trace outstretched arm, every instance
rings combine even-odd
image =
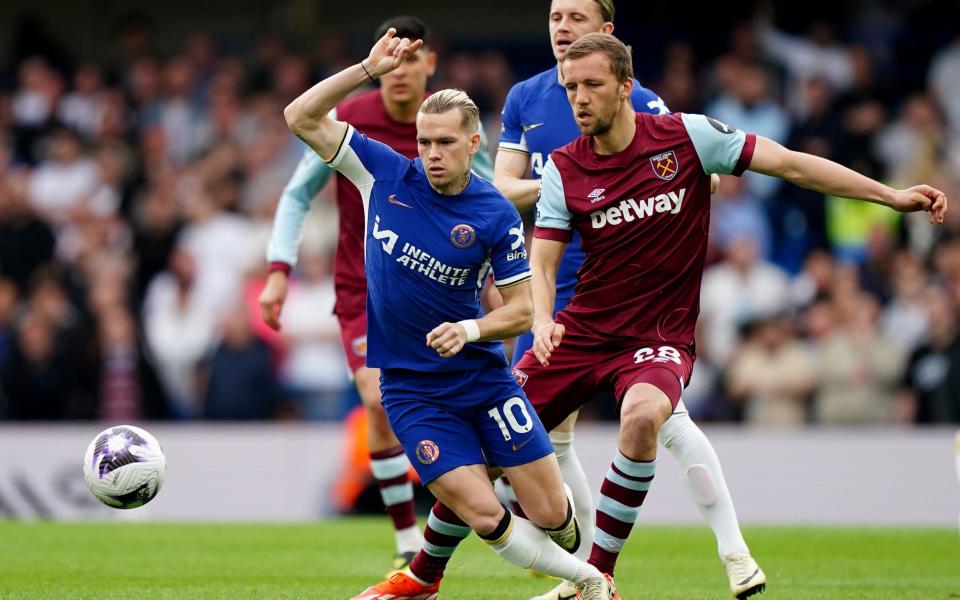
[[[947,198],[941,191],[926,185],[919,185],[901,190],[896,190],[836,163],[820,157],[790,150],[773,141],[756,135],[756,146],[748,170],[778,177],[802,187],[838,197],[859,199],[884,205],[900,212],[930,211],[930,223],[942,223],[948,207]]]
[[[347,124],[331,119],[328,115],[335,106],[351,92],[372,80],[397,68],[409,56],[416,52],[423,44],[422,40],[412,41],[406,38],[400,39],[395,37],[396,30],[391,28],[373,47],[366,59],[316,84],[288,105],[283,112],[289,129],[303,140],[323,158],[328,161],[333,159],[347,131]]]

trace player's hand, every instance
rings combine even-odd
[[[894,197],[893,208],[900,212],[910,212],[925,211],[930,213],[930,223],[935,224],[943,223],[948,207],[947,197],[939,190],[927,185],[918,185],[904,190],[896,190]]]
[[[463,348],[467,341],[467,333],[465,328],[461,324],[457,323],[444,322],[426,335],[426,345],[436,350],[441,357],[445,358],[449,358],[454,356]]]
[[[288,280],[286,273],[279,271],[273,271],[268,276],[266,284],[260,295],[259,300],[263,321],[272,329],[278,332],[281,328],[279,320],[283,305],[287,296]]]
[[[423,46],[423,41],[419,39],[411,41],[407,38],[396,38],[396,28],[390,28],[376,43],[371,50],[369,56],[364,61],[364,67],[372,77],[377,78],[395,69],[406,60],[406,58],[413,54]]]
[[[553,321],[547,321],[535,325],[533,329],[534,338],[533,349],[535,356],[544,367],[549,366],[549,359],[554,351],[560,344],[565,331],[565,327]]]

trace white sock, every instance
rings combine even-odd
[[[581,464],[573,447],[574,432],[551,432],[549,435],[554,448],[564,481],[570,488],[572,492],[576,517],[581,531],[581,543],[575,555],[582,560],[588,560],[593,545],[594,535],[594,509],[593,498],[590,486]]]
[[[735,552],[750,553],[742,535],[731,497],[716,453],[712,445],[700,428],[692,420],[684,409],[673,414],[660,429],[659,441],[669,450],[680,467],[682,477],[689,493],[713,531],[717,540],[718,552],[722,556]]]
[[[415,525],[407,528],[396,530],[395,534],[396,546],[398,553],[416,552],[420,549],[422,541],[421,533],[419,527]]]
[[[497,540],[485,540],[492,549],[506,561],[523,569],[532,569],[538,572],[568,580],[577,584],[602,575],[596,568],[566,552],[552,541],[545,532],[525,519],[512,515],[512,521],[505,534]]]

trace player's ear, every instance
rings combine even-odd
[[[612,34],[614,30],[614,23],[608,21],[604,23],[600,31],[603,33],[608,34]]]
[[[426,54],[427,66],[427,73],[428,77],[435,75],[438,57],[436,52],[431,50],[425,50]]]
[[[479,151],[481,140],[480,133],[476,132],[471,135],[470,144],[470,148],[469,152],[471,157],[475,155]]]
[[[626,78],[621,84],[621,98],[629,98],[632,92],[634,82],[633,78]]]

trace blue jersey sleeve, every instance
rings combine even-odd
[[[504,210],[504,216],[499,220],[491,248],[490,262],[493,272],[494,282],[497,287],[504,287],[516,284],[529,279],[531,275],[527,259],[522,221],[516,210],[510,207]]]
[[[308,148],[304,153],[293,174],[282,192],[274,218],[272,232],[267,251],[267,262],[281,262],[291,266],[296,264],[304,221],[309,210],[312,200],[329,180],[333,170],[323,162],[313,150]]]
[[[524,136],[521,119],[521,85],[514,85],[510,90],[507,96],[502,113],[502,125],[499,143],[499,148],[529,153]]]
[[[662,99],[656,94],[650,90],[642,86],[634,79],[634,86],[631,95],[631,100],[635,110],[638,112],[654,114],[669,114],[670,110]]]
[[[756,139],[753,134],[747,134],[703,115],[683,114],[681,118],[706,174],[728,174],[741,175],[750,164],[755,146]]]
[[[348,125],[343,138],[335,155],[329,162],[329,166],[346,176],[360,191],[365,203],[369,201],[370,191],[375,181],[401,178],[412,161],[384,144],[357,132],[353,126]]]

